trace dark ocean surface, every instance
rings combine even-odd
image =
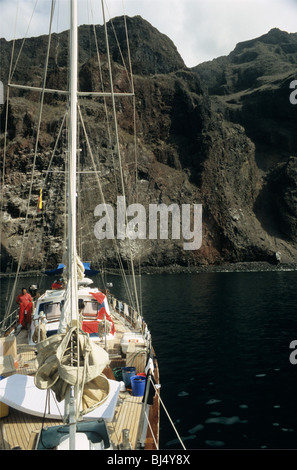
[[[142,276],[144,317],[149,325],[159,364],[162,399],[187,449],[282,449],[297,448],[297,365],[292,365],[289,359],[291,354],[290,343],[297,338],[297,272],[237,272],[161,275]],[[166,415],[161,413],[160,447],[164,449],[181,448],[179,443]],[[118,297],[124,294],[115,277],[113,290]]]
[[[160,370],[161,396],[165,406],[187,449],[293,449],[297,447],[297,366],[290,363],[290,342],[297,339],[297,272],[272,271],[268,272],[239,272],[142,275],[142,297],[143,313],[151,332]],[[182,449],[166,413],[161,411],[160,449]],[[126,297],[122,280],[119,276],[110,276],[107,280],[113,283],[112,293],[119,299]],[[9,280],[5,278],[1,283],[1,304],[5,299]],[[19,284],[28,287],[33,280],[25,277]]]

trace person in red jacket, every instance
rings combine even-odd
[[[51,287],[53,290],[60,289],[64,288],[64,282],[62,278],[58,279],[60,280],[55,280]]]
[[[19,324],[21,324],[23,328],[24,327],[25,327],[31,323],[31,318],[33,306],[32,298],[30,294],[28,293],[27,292],[26,288],[22,288],[22,293],[17,296],[16,302],[20,305],[19,314]]]

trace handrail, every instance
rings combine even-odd
[[[110,303],[114,310],[126,319],[130,321],[132,325],[137,326],[137,323],[140,319],[141,321],[139,328],[144,336],[145,334],[145,330],[147,326],[146,322],[145,322],[140,314],[133,308],[124,302],[120,301],[113,296],[111,296]],[[0,322],[0,337],[5,330],[9,329],[16,320],[18,316],[18,309],[16,309],[8,315],[3,318]],[[116,302],[116,306],[113,305],[113,300],[117,301]],[[125,304],[129,308],[125,309],[124,307]],[[8,320],[14,317],[10,322],[10,324]],[[120,308],[120,303],[123,307],[124,308]],[[126,314],[126,310],[129,312]],[[9,326],[4,326],[7,325]]]
[[[19,308],[18,310],[18,308],[13,311],[7,316],[4,317],[0,322],[0,337],[4,335],[13,325],[16,321],[18,317]],[[8,322],[9,318],[10,320],[9,325]],[[14,317],[13,319],[11,318]]]
[[[109,302],[111,307],[124,318],[128,320],[132,323],[133,326],[136,326],[137,323],[140,318],[142,325],[144,324],[146,327],[146,324],[143,319],[141,315],[132,307],[126,303],[120,300],[119,300],[111,294],[110,295]],[[127,309],[125,309],[125,306],[127,306]],[[128,313],[125,312],[128,310]],[[141,327],[140,325],[140,329],[142,329]]]

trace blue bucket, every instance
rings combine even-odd
[[[132,391],[132,395],[135,396],[143,396],[144,394],[146,381],[146,377],[140,376],[133,376],[132,378],[131,376]]]
[[[134,367],[122,367],[122,376],[126,387],[131,388],[131,377],[135,376],[136,372],[136,368]]]

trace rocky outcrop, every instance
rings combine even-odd
[[[296,235],[294,224],[297,214],[297,207],[294,203],[296,176],[293,169],[297,150],[297,135],[296,131],[297,107],[292,104],[289,98],[292,91],[291,82],[296,79],[297,36],[275,28],[258,38],[239,43],[229,55],[199,65],[193,69],[199,76],[209,92],[213,108],[223,116],[224,120],[239,124],[244,128],[246,134],[254,145],[254,152],[258,175],[258,185],[255,189],[255,200],[252,210],[260,224],[262,233],[256,249],[270,245],[272,250],[281,251],[284,258],[288,260],[294,260]],[[252,229],[249,235],[253,235]],[[268,252],[265,248],[263,253]]]
[[[135,114],[132,99],[124,98],[117,102],[121,157],[128,204],[136,200],[148,211],[150,204],[203,204],[203,235],[201,249],[185,251],[182,239],[145,239],[128,245],[127,240],[120,240],[116,248],[113,240],[98,241],[94,235],[94,227],[99,218],[94,215],[95,207],[102,202],[101,192],[107,203],[115,204],[117,195],[121,194],[119,166],[116,160],[114,139],[110,140],[104,124],[107,118],[112,126],[112,117],[106,113],[104,100],[85,98],[79,103],[84,122],[80,125],[81,168],[87,171],[79,176],[79,191],[82,198],[78,211],[83,217],[79,224],[79,239],[83,257],[98,265],[116,266],[118,249],[125,261],[131,257],[147,266],[181,265],[186,266],[217,264],[228,262],[265,261],[274,262],[277,250],[282,252],[283,261],[292,262],[296,253],[294,230],[295,159],[287,161],[294,148],[294,135],[287,130],[288,144],[286,148],[272,146],[268,138],[281,139],[275,133],[269,134],[270,115],[265,122],[265,93],[272,93],[276,78],[272,69],[256,77],[256,71],[247,71],[255,66],[258,70],[262,61],[255,56],[254,46],[240,45],[228,56],[190,70],[186,68],[172,41],[139,17],[127,18],[135,89]],[[8,142],[5,165],[6,173],[3,192],[2,239],[2,272],[9,268],[11,260],[17,259],[23,246],[23,267],[34,268],[61,262],[64,250],[65,195],[64,183],[65,155],[60,142],[53,152],[65,111],[65,98],[59,95],[46,95],[36,157],[34,162],[35,129],[39,111],[39,95],[31,91],[17,91],[11,95],[8,116]],[[101,90],[95,41],[91,40],[90,27],[84,26],[78,31],[81,44],[79,82],[81,91]],[[24,58],[20,62],[14,81],[40,86],[42,79],[41,63],[44,59],[46,37],[28,39],[23,49]],[[67,33],[52,36],[51,53],[47,87],[67,88],[66,53]],[[110,35],[114,91],[126,91],[130,81],[122,59],[126,53],[118,55],[115,39]],[[101,57],[101,72],[104,78],[108,76],[103,30],[98,26],[96,31]],[[113,20],[122,51],[126,51],[125,26],[121,17]],[[267,127],[266,142],[261,148],[256,137],[259,123]],[[1,60],[8,66],[9,43],[1,40]],[[282,63],[295,53],[288,46],[296,39],[287,41],[287,52],[282,45]],[[84,134],[84,126],[92,138],[92,159],[88,153],[88,143]],[[37,204],[41,183],[43,188],[43,209],[38,213]],[[136,118],[137,172],[135,161],[133,124]],[[259,106],[258,124],[252,125],[252,109]],[[92,160],[96,159],[100,172],[99,188]],[[270,204],[272,192],[277,199],[278,205]],[[31,200],[25,203],[32,181]],[[4,132],[5,108],[2,113],[1,125]],[[61,141],[68,139],[64,128],[61,133]],[[276,122],[280,119],[279,109],[273,115]],[[271,44],[265,40],[265,44],[274,56]],[[27,221],[30,230],[22,233]],[[33,164],[36,173],[31,181]],[[0,78],[5,82],[3,67]],[[288,64],[287,74],[293,73]],[[248,78],[249,73],[253,78],[252,83]]]
[[[201,64],[194,68],[202,80],[208,83],[208,89],[215,107],[221,111],[226,119],[239,123],[245,128],[247,134],[256,145],[256,158],[259,168],[266,171],[275,163],[281,160],[285,161],[290,156],[296,154],[297,140],[295,126],[297,111],[289,99],[291,91],[290,84],[296,77],[297,43],[297,33],[288,33],[275,28],[258,38],[238,44],[229,55]]]

